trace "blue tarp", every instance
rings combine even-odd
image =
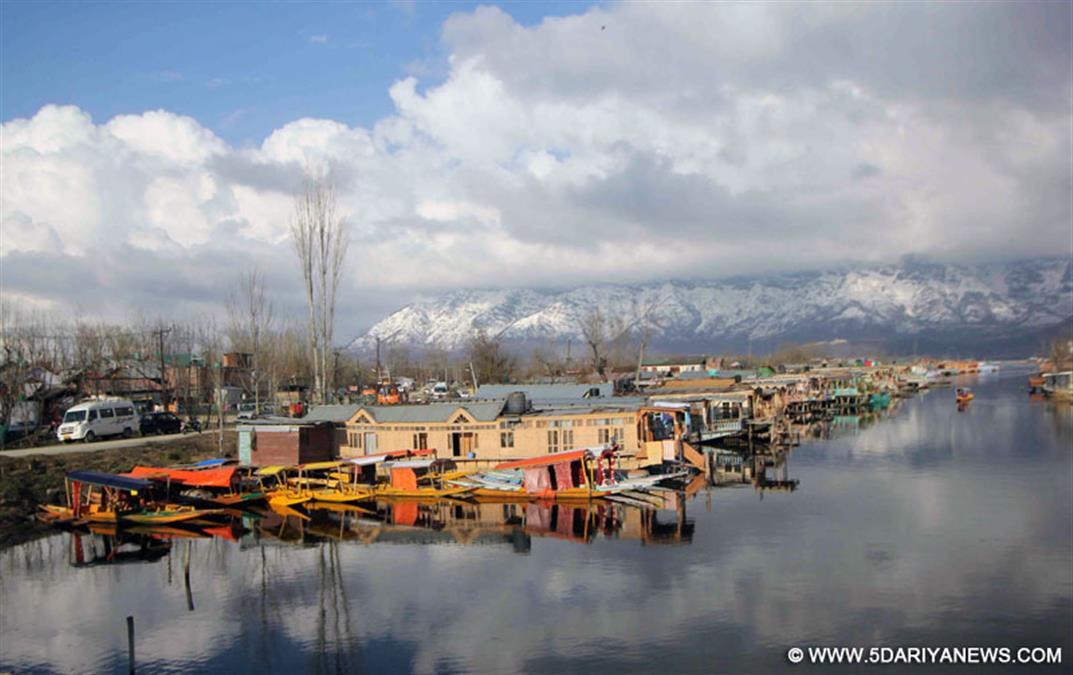
[[[67,474],[67,478],[74,481],[126,490],[138,490],[149,489],[152,485],[150,481],[107,473],[91,471],[74,471]]]

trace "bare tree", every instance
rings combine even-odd
[[[599,306],[593,306],[580,317],[580,326],[582,337],[588,346],[592,354],[592,366],[594,371],[603,376],[606,366],[606,359],[603,355],[607,320]]]
[[[470,342],[468,353],[470,366],[474,378],[480,383],[507,383],[513,378],[516,365],[515,359],[501,346],[498,336],[490,337],[483,329],[479,329],[474,335]]]
[[[266,297],[263,278],[255,266],[240,278],[236,287],[229,292],[227,304],[230,323],[231,343],[234,348],[250,354],[249,374],[248,382],[254,398],[255,414],[259,414],[261,407],[261,390],[267,379],[265,371],[267,338],[274,326],[274,311],[271,301]]]
[[[291,221],[291,232],[305,286],[308,309],[309,350],[313,369],[314,399],[319,402],[325,402],[332,387],[334,353],[332,344],[336,298],[336,294],[349,241],[344,219],[337,215],[335,189],[325,174],[315,174],[306,183],[304,190],[296,199],[294,214]]]
[[[22,312],[5,302],[0,305],[0,450],[4,449],[8,430],[24,399],[27,385],[32,373],[47,357],[47,327],[41,319]]]

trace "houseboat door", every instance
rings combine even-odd
[[[451,434],[451,448],[453,457],[466,457],[476,448],[475,433],[468,433],[456,432]]]
[[[376,454],[378,449],[377,438],[377,434],[374,432],[366,432],[364,435],[364,447],[366,455]]]

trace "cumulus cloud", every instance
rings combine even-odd
[[[963,261],[1069,251],[1073,92],[1068,8],[1057,3],[1018,7],[1000,4],[877,5],[625,3],[523,26],[494,6],[454,15],[442,27],[448,74],[432,86],[409,76],[390,87],[395,113],[364,128],[324,119],[298,119],[277,129],[256,147],[232,147],[197,120],[160,109],[96,122],[76,106],[46,106],[32,117],[3,124],[2,249],[4,291],[61,304],[71,299],[53,280],[76,274],[80,290],[108,296],[110,308],[154,309],[153,294],[166,293],[185,306],[212,308],[243,265],[274,266],[274,290],[287,298],[300,281],[290,270],[287,221],[292,197],[310,167],[330,169],[352,229],[350,275],[343,290],[343,334],[352,333],[414,292],[461,286],[555,285],[824,267],[836,263],[891,261],[910,253]],[[100,264],[125,265],[147,276],[95,273]]]

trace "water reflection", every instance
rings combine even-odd
[[[977,400],[962,414],[942,391],[911,400],[893,415],[820,428],[823,440],[802,433],[797,448],[721,448],[710,486],[702,477],[660,496],[659,509],[623,503],[584,507],[557,504],[378,503],[353,507],[247,514],[211,533],[77,534],[62,534],[0,552],[0,670],[55,672],[121,672],[126,664],[125,615],[137,621],[139,666],[146,672],[233,671],[519,672],[638,671],[696,672],[785,670],[785,650],[790,644],[975,644],[1073,646],[1073,550],[1068,413],[1028,400],[1022,389],[1008,380],[976,386]]]

